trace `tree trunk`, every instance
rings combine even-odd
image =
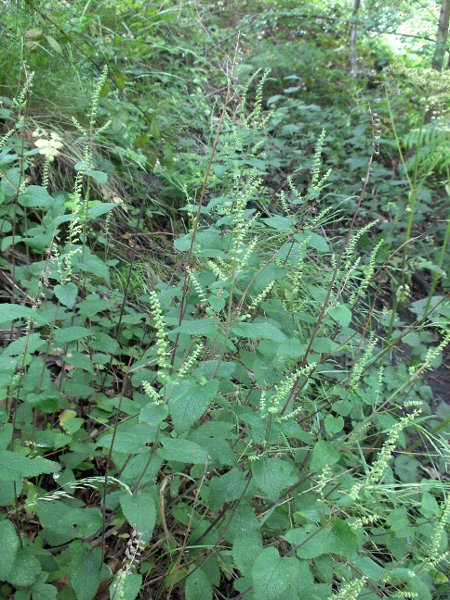
[[[354,4],[353,8],[352,17],[353,21],[351,29],[350,38],[350,75],[356,79],[357,73],[357,50],[356,46],[357,34],[357,25],[356,20],[358,11],[360,7],[361,0],[354,0]]]
[[[432,63],[432,68],[440,72],[443,68],[445,53],[447,49],[447,43],[449,26],[450,12],[450,0],[442,0],[437,37],[435,47]]]

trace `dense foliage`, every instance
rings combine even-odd
[[[349,2],[237,1],[28,0],[0,5],[4,46],[0,59],[0,215],[1,219],[0,300],[0,598],[20,600],[169,599],[338,600],[448,597],[450,570],[448,550],[450,406],[447,345],[450,341],[448,106],[450,75],[430,69],[437,4],[419,3]]]

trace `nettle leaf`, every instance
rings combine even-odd
[[[283,558],[280,557],[277,549],[273,547],[268,547],[256,559],[252,571],[254,591],[254,597],[260,600],[281,600],[286,592],[300,588],[301,582],[301,574],[300,563],[295,557]]]
[[[342,431],[344,427],[344,420],[342,416],[335,417],[329,413],[324,420],[325,429],[328,435],[332,436]]]
[[[69,282],[64,285],[57,284],[54,288],[54,292],[57,298],[62,305],[70,309],[74,307],[78,294],[78,288],[73,282]]]
[[[113,203],[101,203],[96,205],[89,208],[88,213],[89,217],[94,218],[96,218],[111,211],[116,208],[117,208],[117,205]]]
[[[262,534],[257,535],[251,534],[245,534],[236,538],[233,544],[232,553],[234,564],[238,568],[242,575],[250,575],[256,559],[263,551]]]
[[[336,463],[340,460],[340,453],[333,447],[332,443],[324,440],[319,440],[315,445],[313,449],[310,467],[313,472],[318,472],[328,466],[332,465]]]
[[[320,252],[329,252],[329,246],[327,242],[324,237],[314,232],[307,231],[294,235],[295,240],[301,243],[306,240],[306,245]]]
[[[177,333],[182,333],[192,335],[206,335],[216,334],[218,330],[218,323],[216,319],[212,318],[203,318],[205,319],[185,320],[183,321],[182,325],[172,330],[170,334]]]
[[[338,519],[333,520],[331,529],[323,528],[312,524],[299,528],[288,531],[284,537],[292,546],[299,546],[296,553],[299,558],[310,560],[324,554],[336,554],[348,559],[352,559],[359,550],[359,542],[356,534],[347,523]]]
[[[270,323],[247,323],[243,322],[232,328],[232,333],[236,336],[254,340],[263,339],[279,342],[287,341],[288,339],[286,335]]]
[[[270,227],[278,230],[285,231],[289,231],[294,225],[294,221],[290,218],[278,216],[274,216],[272,217],[260,219],[263,221]]]
[[[102,564],[102,552],[100,548],[96,548],[92,549],[78,543],[72,551],[72,557],[69,566],[68,572],[69,582],[75,594],[77,600],[93,600],[101,582],[111,577],[111,571],[106,565]]]
[[[125,576],[119,571],[114,578],[114,579],[110,586],[110,598],[118,598],[122,597],[126,600],[135,600],[139,593],[142,585],[142,576],[138,574],[126,574]]]
[[[6,197],[14,197],[19,190],[22,180],[23,182],[22,176],[20,170],[16,168],[12,168],[7,171],[2,177],[1,184],[1,189]]]
[[[139,422],[143,422],[152,425],[157,425],[164,420],[168,416],[169,410],[167,404],[155,404],[154,402],[150,402],[150,403],[143,407],[140,412],[139,418]]]
[[[24,547],[18,549],[13,566],[8,576],[8,582],[17,587],[23,587],[32,585],[35,581],[37,576],[41,571],[41,564],[35,555],[31,552],[29,548]]]
[[[122,431],[118,430],[114,439],[112,434],[107,434],[99,440],[99,445],[109,449],[114,441],[113,449],[115,452],[129,454],[137,454],[143,451],[147,445],[155,440],[156,436],[156,427],[143,423],[138,425],[136,424],[131,431]]]
[[[63,329],[58,329],[55,333],[54,340],[55,344],[60,344],[62,345],[71,342],[80,340],[90,336],[94,336],[94,332],[84,327],[78,326],[74,326]]]
[[[339,305],[328,310],[328,314],[342,327],[347,327],[350,323],[352,318],[352,314],[349,308],[345,305]]]
[[[221,507],[224,502],[228,502],[239,499],[245,489],[247,482],[246,474],[241,471],[233,469],[218,477],[213,478],[210,485],[210,508],[215,512]]]
[[[252,472],[255,479],[264,494],[274,501],[278,499],[283,491],[290,486],[297,482],[298,478],[296,474],[294,465],[286,459],[278,459],[265,457],[252,463]]]
[[[190,570],[195,569],[192,573],[188,574],[185,586],[185,596],[186,600],[212,600],[213,596],[213,590],[208,578],[204,571],[200,568],[194,567]]]
[[[394,470],[396,474],[402,482],[407,483],[416,482],[420,479],[419,475],[418,464],[417,460],[409,456],[405,455],[400,455],[395,457],[394,466]]]
[[[107,265],[97,256],[93,254],[86,253],[83,259],[83,262],[78,264],[78,268],[82,271],[90,273],[108,282],[109,282],[109,269]]]
[[[2,548],[2,556],[0,562],[0,581],[7,581],[10,573],[14,564],[19,547],[19,539],[13,525],[10,521],[2,521],[0,524],[0,537]]]
[[[54,202],[53,198],[49,194],[46,189],[39,186],[32,185],[32,186],[27,187],[24,193],[19,195],[18,202],[23,206],[37,208],[46,208],[51,206]]]
[[[31,309],[27,307],[19,305],[14,304],[0,304],[0,323],[5,323],[11,321],[15,319],[32,317],[35,312]]]
[[[104,172],[95,170],[89,170],[87,169],[83,171],[83,174],[89,177],[91,177],[103,185],[107,183],[108,179],[108,175]]]
[[[162,440],[164,448],[158,450],[158,454],[165,460],[172,460],[184,463],[202,464],[206,464],[208,457],[206,450],[204,449],[196,443],[190,441],[178,439],[167,438]]]
[[[33,585],[26,590],[20,590],[16,592],[14,596],[15,600],[29,600],[29,596],[19,596],[18,594],[22,592],[30,594],[31,593],[32,600],[56,600],[58,592],[58,590],[56,586],[45,583],[45,579],[43,580],[41,579],[32,584]],[[42,574],[46,579],[47,575]]]
[[[143,490],[139,490],[132,496],[125,492],[120,495],[120,502],[124,515],[133,529],[137,531],[145,544],[151,539],[156,518],[156,508],[153,496],[149,491]]]
[[[7,480],[15,480],[24,478],[37,476],[43,474],[49,474],[58,472],[61,468],[59,464],[39,456],[31,459],[6,450],[0,451],[0,479]]]
[[[199,421],[209,407],[218,390],[219,384],[219,379],[207,381],[203,386],[194,380],[182,381],[175,389],[173,395],[169,400],[169,404],[170,412],[175,430],[179,435],[189,431],[193,425]]]

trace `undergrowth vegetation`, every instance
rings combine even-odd
[[[450,573],[448,551],[450,402],[435,393],[429,376],[441,366],[450,338],[447,120],[448,76],[402,65],[387,68],[373,92],[347,73],[347,54],[341,43],[348,13],[335,5],[336,28],[316,15],[317,7],[299,9],[286,0],[278,13],[270,3],[222,3],[214,8],[202,2],[27,2],[3,5],[6,46],[1,72],[0,211],[1,222],[0,387],[0,598],[20,600],[168,599],[335,600],[447,597]],[[288,56],[293,37],[303,49],[293,63]],[[291,24],[304,11],[309,26]],[[243,25],[250,29],[242,40],[237,32]],[[371,39],[362,51],[375,52]],[[393,59],[385,47],[382,59]]]

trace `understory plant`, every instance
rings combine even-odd
[[[1,214],[9,260],[1,258],[8,294],[0,308],[5,343],[0,353],[0,538],[4,552],[0,565],[1,595],[18,599],[92,600],[102,592],[113,598],[290,600],[412,598],[436,598],[448,583],[449,484],[444,476],[448,459],[447,429],[431,434],[427,426],[432,398],[423,378],[450,339],[447,331],[416,365],[390,362],[396,346],[414,334],[422,321],[406,327],[396,341],[383,345],[376,301],[383,274],[377,261],[378,245],[367,256],[359,257],[358,242],[375,224],[356,229],[357,213],[347,223],[347,236],[329,237],[325,224],[345,216],[325,203],[328,174],[321,166],[322,135],[317,142],[308,190],[303,194],[289,177],[277,213],[257,212],[264,186],[265,156],[262,142],[268,118],[259,100],[253,108],[243,103],[235,119],[226,106],[219,117],[200,196],[187,200],[187,233],[174,241],[180,266],[166,282],[143,278],[139,301],[127,302],[127,290],[110,288],[111,275],[118,261],[113,240],[115,205],[99,199],[107,177],[96,164],[90,148],[99,132],[96,117],[106,71],[95,88],[87,129],[75,122],[84,158],[78,165],[73,191],[52,191],[27,181],[27,171],[35,154],[49,147],[47,173],[56,149],[50,140],[33,148],[25,117],[26,93],[12,102],[0,160]],[[208,176],[213,172],[221,177],[220,196],[207,197]],[[371,163],[355,203],[358,209],[367,190]],[[102,246],[101,256],[90,249],[94,242]],[[421,440],[413,452],[407,450],[412,440]],[[419,319],[430,317],[433,305]]]

